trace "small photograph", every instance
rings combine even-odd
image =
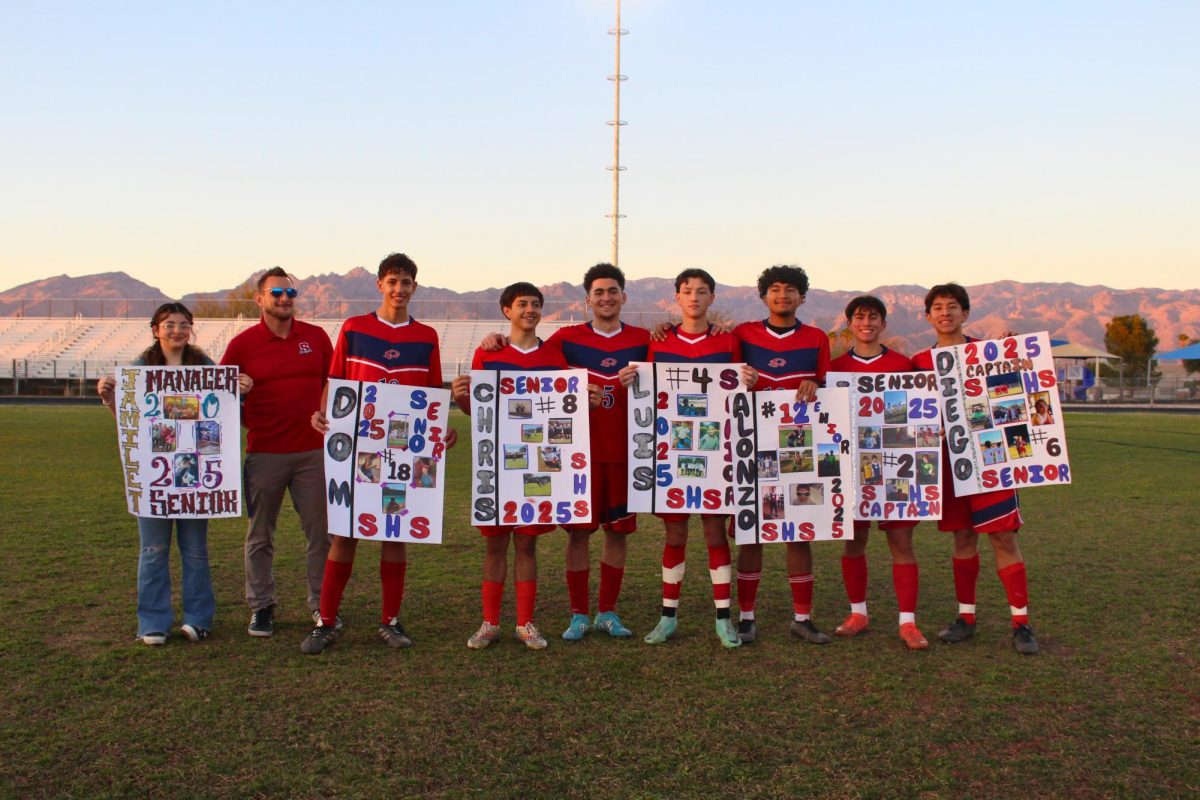
[[[361,452],[357,454],[356,469],[356,478],[359,482],[376,483],[380,483],[381,473],[380,455],[378,452],[370,453],[363,453]]]
[[[531,399],[525,398],[520,399],[508,399],[508,415],[510,419],[530,419],[532,416],[533,404]]]
[[[979,434],[978,440],[981,448],[982,461],[986,465],[1006,463],[1005,451],[1002,433],[994,430]]]
[[[835,444],[822,444],[817,446],[818,453],[817,460],[817,473],[818,477],[838,477],[840,473],[839,465],[840,461],[839,452],[839,445]]]
[[[677,397],[677,413],[681,416],[697,417],[707,415],[708,401],[707,395],[702,394],[679,394]]]
[[[895,427],[883,427],[883,446],[886,448],[914,448],[916,445],[916,438],[912,426],[899,426]]]
[[[528,469],[528,448],[524,445],[504,445],[504,469]]]
[[[823,484],[817,483],[802,483],[789,486],[789,504],[795,506],[816,506],[823,505]]]
[[[387,437],[387,447],[397,449],[406,449],[408,445],[409,433],[409,423],[407,415],[397,418],[393,418],[389,420]]]
[[[992,427],[990,414],[986,402],[973,402],[968,405],[967,410],[967,415],[969,424],[972,431],[986,430]]]
[[[437,479],[437,461],[430,457],[418,457],[413,459],[413,475],[412,486],[415,488],[435,488]]]
[[[883,485],[882,466],[879,454],[867,454],[865,453],[860,455],[860,467],[861,483],[864,485]]]
[[[779,450],[780,466],[780,472],[784,474],[812,472],[814,468],[813,453],[811,449],[805,450]]]
[[[676,420],[671,422],[671,449],[678,450],[689,450],[693,449],[693,427],[694,423],[691,421],[680,421]]]
[[[1030,420],[1033,426],[1052,425],[1056,422],[1052,405],[1051,394],[1048,392],[1041,392],[1030,395],[1030,406],[1033,410]]]
[[[382,483],[382,512],[386,515],[393,515],[402,513],[406,506],[406,496],[407,488],[404,484],[398,483]]]
[[[552,476],[545,474],[527,474],[523,475],[524,497],[535,497],[550,496],[552,493]]]
[[[573,440],[572,436],[573,432],[573,420],[570,418],[551,418],[548,422],[548,443],[553,444],[570,444]]]
[[[890,478],[885,481],[885,496],[887,501],[896,502],[906,502],[910,500],[911,483],[910,479]]]
[[[761,451],[756,454],[757,472],[759,480],[778,480],[780,472],[778,452],[773,450],[771,451]]]
[[[163,399],[163,415],[167,419],[197,420],[200,416],[200,406],[199,397],[194,395],[165,395]]]
[[[777,520],[784,519],[785,515],[785,505],[784,496],[781,487],[777,486],[770,486],[764,488],[761,499],[763,520]]]
[[[176,453],[173,458],[173,470],[174,486],[178,488],[191,488],[199,485],[199,460],[196,453]]]
[[[916,443],[917,447],[931,447],[936,448],[940,445],[939,436],[940,432],[938,426],[934,425],[922,425],[916,427]]]
[[[705,422],[703,421],[699,423],[699,432],[698,449],[702,451],[714,451],[719,448],[720,440],[720,424],[715,421],[711,421]]]
[[[903,424],[907,422],[907,393],[903,391],[884,391],[884,422],[888,424]]]
[[[195,428],[195,434],[197,449],[202,455],[215,455],[220,453],[221,445],[220,423],[212,420],[197,421]]]
[[[693,478],[702,478],[706,477],[707,469],[707,456],[684,456],[682,455],[678,457],[677,470],[678,477]]]
[[[780,425],[778,429],[779,435],[779,448],[803,448],[812,446],[812,431],[810,425]]]
[[[859,449],[879,449],[881,446],[881,427],[877,426],[863,426],[858,429]]]
[[[1023,395],[1006,400],[994,402],[992,406],[992,417],[994,425],[999,426],[1011,423],[1027,421],[1027,410]]]
[[[918,485],[936,485],[938,482],[938,468],[940,456],[938,452],[918,452],[916,459],[916,472]]]
[[[537,448],[538,452],[538,471],[543,472],[560,472],[562,469],[562,457],[561,448],[557,446],[545,446]]]
[[[1016,372],[997,374],[986,376],[987,391],[989,399],[1001,399],[1023,394],[1023,389],[1020,374]]]
[[[152,452],[174,452],[177,438],[176,423],[172,422],[153,422],[151,426],[151,446]]]
[[[544,432],[543,425],[539,424],[521,424],[521,441],[528,443],[541,443],[544,439]]]
[[[1004,429],[1004,434],[1007,445],[1008,456],[1009,460],[1025,458],[1034,456],[1030,442],[1028,426],[1023,424]]]

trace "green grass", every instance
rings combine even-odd
[[[895,606],[885,541],[877,535],[870,544],[872,632],[821,649],[788,639],[790,604],[781,548],[768,548],[759,608],[760,643],[725,652],[715,639],[702,536],[692,535],[678,640],[659,649],[639,643],[658,617],[661,526],[648,516],[633,539],[620,610],[640,639],[622,642],[594,636],[572,647],[557,638],[568,619],[560,533],[542,538],[538,620],[552,641],[547,652],[530,653],[511,639],[512,587],[505,601],[505,640],[485,652],[468,652],[463,643],[478,624],[482,542],[464,520],[469,497],[461,452],[450,470],[445,544],[412,547],[403,619],[417,643],[411,651],[389,651],[374,639],[378,607],[377,558],[364,544],[342,609],[348,625],[337,647],[318,658],[301,656],[298,645],[307,632],[301,535],[290,507],[282,515],[275,560],[282,604],[277,635],[269,641],[246,637],[241,550],[244,521],[213,521],[209,546],[219,606],[213,641],[150,648],[133,641],[137,528],[124,510],[112,423],[101,408],[11,407],[0,408],[0,528],[5,556],[0,565],[0,670],[6,691],[0,709],[0,795],[15,797],[358,797],[1024,797],[1195,796],[1200,787],[1197,753],[1197,597],[1200,419],[1179,416],[1073,414],[1067,418],[1075,485],[1026,491],[1021,545],[1029,565],[1031,612],[1044,653],[1024,659],[1010,650],[1006,603],[987,551],[981,576],[979,636],[972,643],[909,654],[894,633]],[[948,537],[923,524],[916,541],[922,569],[918,622],[930,638],[954,615]],[[830,631],[846,612],[836,543],[817,544],[816,622]]]

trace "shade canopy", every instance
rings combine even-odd
[[[1157,354],[1151,357],[1155,360],[1174,360],[1193,359],[1200,360],[1200,342],[1196,342],[1186,347]]]
[[[1052,347],[1052,355],[1056,358],[1063,358],[1088,359],[1092,358],[1121,360],[1119,356],[1107,352],[1099,349],[1069,342]]]

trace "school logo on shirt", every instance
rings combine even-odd
[[[396,359],[400,357],[400,352],[395,349],[389,349],[382,354],[384,359],[391,360]]]
[[[610,368],[617,365],[618,361],[612,357],[607,357],[600,362],[600,366],[606,368]]]
[[[311,347],[307,341],[299,341],[299,354],[309,354],[313,352]]]
[[[785,366],[787,363],[785,358],[777,357],[770,360],[767,365],[772,368],[779,368]]]

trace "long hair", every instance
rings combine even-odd
[[[150,321],[151,332],[155,337],[154,342],[142,352],[140,358],[146,366],[161,366],[166,364],[165,356],[157,337],[156,329],[162,321],[172,314],[180,314],[184,316],[189,324],[193,323],[193,314],[184,304],[177,302],[169,302],[163,304],[156,309]],[[182,354],[182,364],[187,365],[203,365],[210,358],[202,350],[189,343],[184,346]]]

